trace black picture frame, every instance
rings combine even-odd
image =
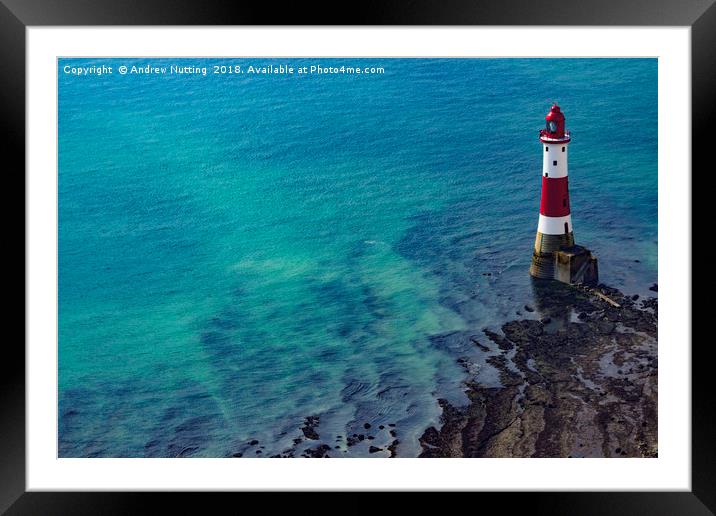
[[[486,1],[482,0],[412,1],[380,0],[348,4],[339,10],[327,10],[297,2],[283,6],[272,2],[233,2],[189,0],[0,0],[0,93],[5,161],[5,178],[24,179],[25,151],[25,31],[28,26],[145,25],[448,25],[691,26],[692,138],[692,179],[697,168],[704,174],[713,171],[713,162],[707,154],[707,129],[716,122],[716,5],[713,0],[576,0],[560,3],[530,0]],[[474,495],[504,504],[509,502],[511,508],[551,514],[714,514],[716,510],[716,455],[713,388],[707,384],[711,362],[707,359],[709,340],[692,344],[692,492],[480,493]],[[25,352],[18,339],[6,338],[4,344],[0,390],[0,514],[62,514],[133,513],[144,509],[148,497],[158,498],[166,511],[175,503],[186,513],[194,503],[203,504],[203,499],[187,493],[162,494],[51,492],[25,492]],[[19,262],[19,254],[7,244],[6,255]],[[228,502],[239,494],[220,494]],[[18,304],[13,297],[6,295],[6,299]],[[669,344],[687,346],[688,342]],[[26,258],[23,244],[23,268]]]

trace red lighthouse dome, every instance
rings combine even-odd
[[[569,132],[565,130],[565,118],[559,106],[555,103],[551,108],[549,113],[545,116],[546,125],[545,129],[540,130],[540,140],[544,143],[565,143],[570,141],[570,137]]]

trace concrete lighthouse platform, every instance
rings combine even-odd
[[[574,246],[562,248],[554,254],[555,267],[554,274],[554,279],[565,283],[576,284],[595,285],[598,281],[598,266],[597,259],[589,250],[582,246],[574,245]]]

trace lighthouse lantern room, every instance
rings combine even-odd
[[[597,260],[587,248],[575,245],[568,188],[568,148],[571,141],[570,133],[565,128],[565,116],[558,105],[554,103],[545,118],[545,128],[539,131],[543,157],[542,178],[542,188],[538,228],[530,271],[531,275],[538,278],[555,279],[568,283],[596,283],[598,279]]]

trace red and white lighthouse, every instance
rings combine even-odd
[[[571,139],[569,132],[565,128],[565,117],[558,105],[554,103],[545,118],[547,127],[539,131],[543,157],[541,202],[538,227],[530,273],[534,277],[562,280],[568,283],[589,282],[596,281],[596,260],[586,248],[575,246],[570,207],[568,180],[568,149]],[[593,272],[582,266],[585,262],[592,264]],[[585,270],[574,270],[575,265]],[[564,270],[566,261],[569,268]]]

